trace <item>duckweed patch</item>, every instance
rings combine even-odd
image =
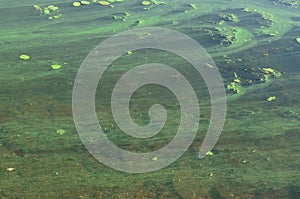
[[[62,16],[61,15],[59,11],[59,8],[57,6],[53,5],[42,6],[38,5],[33,5],[34,9],[39,12],[40,16],[43,16],[48,17],[46,18],[50,20],[54,19],[58,19]]]

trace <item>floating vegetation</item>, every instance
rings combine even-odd
[[[219,32],[218,33],[221,38],[220,45],[231,45],[238,40],[239,35],[242,33],[242,29],[241,29],[237,27],[230,27],[232,28],[224,27],[216,27],[215,30]]]
[[[66,131],[63,129],[57,129],[56,132],[57,134],[61,135],[65,134]]]
[[[16,171],[16,168],[12,167],[10,167],[6,169],[7,172],[11,172]]]
[[[106,5],[104,6],[110,5],[110,2],[106,1],[99,1],[98,3],[101,5]]]
[[[262,31],[264,35],[272,37],[278,36],[279,33],[277,31],[273,32],[272,32],[269,30],[264,29],[263,31]]]
[[[298,37],[297,39],[296,37],[296,42],[300,44],[300,37]]]
[[[249,8],[245,8],[241,11],[246,12],[251,12],[251,9]]]
[[[263,68],[256,68],[250,67],[252,68],[245,68],[244,70],[240,71],[239,72],[239,76],[235,71],[233,74],[233,79],[227,85],[227,90],[234,94],[244,93],[243,92],[245,91],[243,89],[248,87],[251,86],[265,83],[270,82],[271,79],[279,78],[282,74],[280,72],[272,68],[267,67]],[[232,59],[232,62],[230,62],[230,65],[236,64],[237,67],[241,64],[239,63],[235,63]]]
[[[189,6],[193,9],[197,9],[197,8],[196,4],[189,4]]]
[[[142,0],[141,5],[146,6],[150,5],[152,3],[148,1],[143,1]]]
[[[59,19],[61,16],[60,12],[59,14],[59,9],[58,7],[54,5],[50,5],[42,7],[38,5],[33,5],[34,9],[39,12],[40,15],[43,16],[47,16],[49,20],[54,19]]]
[[[157,156],[156,156],[152,157],[153,162],[154,161],[157,161],[158,160]]]
[[[281,73],[278,71],[274,69],[270,68],[262,68],[263,74],[264,72],[263,78],[260,79],[265,82],[266,82],[271,78],[277,78],[281,76]]]
[[[73,4],[71,4],[75,7],[77,7],[81,6],[81,3],[79,2],[73,2]]]
[[[233,14],[220,14],[219,16],[223,19],[221,20],[233,22],[237,23],[239,20],[237,16]]]
[[[211,151],[207,151],[209,152],[206,152],[206,156],[211,156],[215,154]]]
[[[275,100],[277,98],[275,96],[271,96],[266,99],[266,100],[270,102]]]
[[[54,70],[57,70],[61,68],[61,65],[57,64],[53,64],[52,66],[51,64],[51,68]]]
[[[276,5],[282,5],[288,7],[292,7],[296,8],[298,5],[298,0],[272,0],[275,6]]]
[[[88,1],[81,1],[79,2],[83,5],[89,5],[92,4]]]
[[[25,60],[29,60],[30,58],[30,56],[25,54],[23,54],[19,56],[20,59]]]
[[[130,15],[128,12],[124,12],[122,13],[118,13],[118,14],[113,16],[113,19],[117,21],[120,21],[125,22],[126,20]]]
[[[155,5],[165,5],[166,3],[162,1],[152,0],[151,2]]]
[[[257,14],[261,17],[261,20],[258,19],[258,21],[260,24],[260,25],[269,27],[273,25],[274,22],[275,24],[275,21],[274,16],[270,13],[266,12],[262,10],[246,8],[245,8],[241,11],[245,12]]]
[[[227,90],[232,91],[234,92],[232,93],[239,94],[240,93],[242,86],[239,84],[235,82],[232,82],[227,85]]]

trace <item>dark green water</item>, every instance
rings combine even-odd
[[[29,0],[25,2],[17,1],[1,1],[0,8],[0,175],[0,198],[259,198],[300,198],[300,48],[300,44],[296,40],[300,35],[300,1],[257,0],[247,2],[240,0],[186,1],[172,0],[156,6],[152,0],[149,6],[142,6],[141,1],[129,0],[119,3],[111,3],[112,7],[95,4],[72,7],[73,1],[35,1]],[[203,80],[199,81],[188,63],[174,55],[153,50],[141,50],[129,55],[124,55],[105,72],[96,96],[96,109],[99,121],[107,136],[121,148],[137,152],[147,152],[161,148],[173,138],[180,122],[180,114],[178,102],[172,93],[165,89],[153,85],[140,88],[132,97],[130,107],[134,121],[141,125],[149,123],[148,108],[158,102],[168,109],[168,119],[161,134],[145,140],[136,139],[122,133],[113,120],[109,104],[112,88],[122,74],[133,67],[131,63],[137,65],[154,61],[170,65],[185,75],[193,86],[199,99],[201,113],[200,124],[197,136],[190,148],[182,157],[169,166],[154,172],[142,174],[130,174],[114,170],[100,163],[85,149],[76,131],[72,114],[72,91],[76,73],[87,54],[104,39],[126,30],[149,26],[169,28],[179,31],[198,41],[214,59],[224,80],[226,86],[238,78],[242,87],[240,93],[236,94],[228,90],[227,116],[221,137],[213,151],[214,155],[199,159],[197,155],[208,127],[210,116],[209,96]],[[41,6],[56,5],[60,10],[49,15],[42,15],[32,6],[36,4]],[[265,81],[265,74],[262,68],[271,68],[282,73],[280,77],[270,76],[270,81]],[[18,57],[22,54],[30,55],[30,60],[23,60]],[[50,69],[52,64],[58,64],[62,67],[57,70]],[[275,100],[270,102],[265,99],[275,95]],[[289,2],[296,2],[298,6],[289,6]],[[47,19],[60,14],[59,19]],[[57,133],[58,128],[66,131],[61,134]]]

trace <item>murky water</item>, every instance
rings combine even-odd
[[[135,0],[111,1],[109,5],[101,5],[97,2],[87,5],[73,6],[73,1],[35,1],[29,0],[25,2],[1,2],[0,7],[0,154],[0,198],[293,198],[300,198],[300,158],[299,154],[300,128],[300,40],[300,2],[296,0],[258,0],[247,2],[238,0],[228,1],[180,1],[176,0],[143,2]],[[170,165],[158,171],[140,174],[131,174],[115,170],[100,163],[89,153],[82,143],[76,131],[72,113],[72,90],[77,71],[88,53],[103,40],[123,31],[143,27],[158,27],[169,28],[186,34],[201,44],[213,58],[222,76],[227,94],[227,115],[221,137],[211,154],[202,159],[198,159],[198,152],[208,127],[211,115],[211,110],[208,91],[202,78],[198,76],[193,68],[187,61],[171,53],[158,50],[145,49],[126,53],[108,67],[100,81],[95,98],[97,117],[106,136],[114,143],[123,149],[138,153],[158,150],[172,140],[180,123],[180,105],[174,94],[167,89],[156,85],[149,85],[139,88],[134,94],[130,102],[131,116],[138,125],[147,125],[150,121],[148,110],[154,104],[159,103],[167,109],[168,118],[162,131],[153,137],[144,139],[133,138],[122,132],[114,120],[110,105],[110,98],[115,84],[124,73],[138,65],[156,62],[172,66],[187,78],[193,87],[199,100],[200,113],[200,123],[197,135],[191,146],[180,158]],[[153,162],[161,160],[153,158]]]

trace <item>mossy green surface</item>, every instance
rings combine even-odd
[[[144,11],[141,1],[108,1],[113,7],[105,6],[94,3],[85,6],[73,7],[73,1],[44,0],[38,1],[29,0],[16,2],[5,1],[0,4],[0,15],[6,22],[1,24],[0,57],[0,152],[1,156],[0,185],[0,198],[299,198],[300,178],[299,170],[300,160],[299,145],[300,95],[299,44],[294,40],[299,37],[300,27],[300,11],[298,1],[286,0],[257,0],[246,2],[241,0],[227,1],[216,0],[192,1],[151,1],[150,9]],[[153,62],[169,64],[188,77],[199,98],[201,114],[199,131],[195,140],[187,152],[173,164],[156,172],[134,175],[116,171],[105,166],[94,159],[83,146],[76,132],[72,115],[72,86],[79,66],[90,51],[103,40],[115,34],[128,29],[149,26],[172,28],[190,36],[204,46],[215,61],[224,79],[225,86],[233,84],[241,86],[238,94],[228,93],[228,103],[226,123],[220,140],[212,151],[213,155],[202,159],[197,158],[198,152],[210,120],[210,110],[209,95],[202,79],[199,83],[195,72],[186,61],[170,53],[150,50],[130,51],[107,69],[96,94],[96,107],[98,119],[110,139],[122,148],[137,152],[145,152],[162,147],[173,138],[180,122],[180,114],[178,102],[171,92],[151,85],[140,88],[132,97],[130,107],[134,121],[141,125],[149,123],[148,109],[154,102],[167,106],[169,116],[165,127],[160,135],[143,141],[131,138],[119,130],[113,120],[109,104],[112,89],[114,84],[124,72],[132,68],[132,59],[136,65]],[[55,5],[61,15],[57,20],[47,20],[44,9],[50,5]],[[55,63],[64,63],[63,68],[57,71],[48,68]],[[31,58],[25,62],[18,57],[26,52]],[[269,102],[265,99],[276,95],[276,100]],[[14,172],[7,172],[7,168],[15,168]],[[43,12],[42,16],[38,7],[32,7],[38,4]],[[51,16],[56,16],[58,11],[53,11]],[[145,102],[142,97],[148,96]]]

